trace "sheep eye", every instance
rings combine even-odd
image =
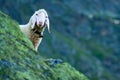
[[[38,15],[37,13],[36,15]]]

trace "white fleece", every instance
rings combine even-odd
[[[38,37],[40,36],[34,32],[33,29],[38,29],[39,27],[39,30],[37,31],[41,32],[41,35],[43,35],[43,33],[46,27],[47,27],[49,32],[50,32],[49,25],[49,20],[47,12],[43,9],[39,9],[41,10],[35,11],[35,12],[31,17],[28,23],[24,25],[19,25],[21,30],[30,40],[32,42],[35,49],[37,52],[38,47],[42,40],[42,37]],[[36,28],[37,25],[38,28]]]

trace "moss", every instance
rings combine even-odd
[[[0,12],[0,47],[0,80],[88,80],[84,75],[76,70],[67,63],[54,64],[50,65],[47,63],[52,63],[48,61],[46,64],[46,59],[45,59],[36,52],[34,50],[32,44],[24,35],[20,30],[18,26],[17,22],[16,22],[12,20],[6,15]]]

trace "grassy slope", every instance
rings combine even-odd
[[[33,47],[30,41],[23,35],[18,27],[18,25],[15,21],[11,20],[8,16],[0,12],[0,80],[88,80],[85,76],[77,71],[67,63],[53,64],[51,66],[51,62],[48,61],[46,64],[46,59],[45,59],[38,54],[38,53],[34,51]]]

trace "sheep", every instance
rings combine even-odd
[[[33,45],[36,51],[38,50],[38,47],[41,42],[43,37],[43,33],[46,27],[47,27],[49,33],[50,33],[49,22],[48,14],[47,13],[45,9],[38,9],[40,10],[36,11],[35,12],[31,17],[28,23],[24,25],[19,25],[19,26],[21,30],[27,37],[28,38],[29,38]]]

